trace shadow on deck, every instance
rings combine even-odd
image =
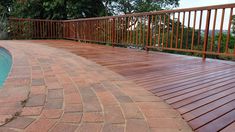
[[[169,104],[180,112],[182,116],[195,131],[231,131],[235,129],[235,63],[217,60],[207,59],[206,62],[202,62],[202,59],[193,57],[155,52],[149,52],[148,54],[144,51],[139,51],[131,49],[118,48],[114,48],[106,46],[91,44],[81,44],[76,42],[63,40],[50,40],[36,41],[33,42],[47,45],[58,48],[65,49],[80,56],[87,58],[112,70],[132,80],[139,85],[165,100],[165,102]]]

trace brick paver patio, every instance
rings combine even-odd
[[[4,86],[0,91],[0,118],[1,124],[0,131],[6,131],[13,132],[17,131],[38,132],[50,131],[55,132],[72,132],[76,131],[81,132],[96,132],[101,131],[108,132],[112,131],[117,132],[121,131],[136,132],[154,131],[159,132],[188,132],[192,130],[181,117],[180,114],[165,103],[158,97],[124,77],[97,64],[84,58],[60,49],[50,47],[41,45],[36,45],[31,42],[25,41],[0,41],[0,46],[4,47],[10,51],[13,57],[13,68]]]

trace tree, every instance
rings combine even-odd
[[[43,15],[44,14],[43,3],[41,0],[29,0],[27,1],[14,1],[12,7],[12,12],[11,10],[10,14],[12,17],[25,18],[44,18]]]
[[[102,1],[106,4],[105,5],[109,10],[112,14],[128,14],[133,13],[144,12],[155,11],[165,9],[171,9],[174,7],[180,6],[179,5],[179,0],[104,0]]]
[[[4,10],[8,12],[12,17],[29,18],[52,19],[71,19],[78,18],[93,17],[102,16],[107,15],[105,16],[111,15],[124,14],[142,12],[154,11],[164,9],[170,9],[179,5],[179,0],[52,0],[2,0],[0,3],[0,11]]]
[[[0,15],[3,15],[1,14],[6,13],[8,15],[9,12],[13,1],[11,0],[1,0],[0,3]]]
[[[52,19],[72,19],[77,18],[90,17],[103,16],[105,11],[105,8],[101,0],[52,0],[54,1],[49,0],[26,0],[22,1],[14,1],[13,6],[13,8],[11,12],[11,15],[15,17],[28,18]]]
[[[232,33],[235,34],[235,15],[233,15],[232,20]]]
[[[7,18],[9,15],[10,9],[12,4],[12,0],[1,0],[0,3],[0,35],[2,31],[3,32],[7,31]]]
[[[69,2],[68,0],[67,8],[68,18],[71,19],[78,18],[93,17],[104,16],[105,14],[105,7],[102,2],[102,0],[80,0],[79,2],[76,0],[70,0]]]

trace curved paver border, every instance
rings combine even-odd
[[[13,55],[14,62],[12,71],[3,89],[11,89],[10,85],[21,84],[12,94],[17,97],[16,102],[22,102],[17,110],[18,116],[0,128],[0,130],[9,131],[53,131],[57,132],[62,131],[110,131],[138,131],[142,132],[147,131],[191,131],[191,129],[185,122],[177,112],[159,98],[146,90],[136,85],[122,76],[86,59],[63,50],[22,41],[1,41],[0,45],[9,50]],[[15,83],[11,80],[11,76],[16,77],[21,81]],[[22,69],[19,72],[17,69],[18,67]],[[22,88],[24,92],[21,92]],[[21,80],[23,77],[24,81]]]
[[[27,100],[29,92],[31,76],[31,70],[29,64],[26,62],[25,55],[21,53],[16,49],[6,46],[1,46],[0,44],[0,47],[2,47],[6,49],[11,54],[12,58],[12,65],[11,70],[7,79],[4,84],[4,85],[0,90],[0,107],[1,105],[0,112],[0,124],[1,126],[15,118],[17,116],[18,116],[24,105],[24,102]]]

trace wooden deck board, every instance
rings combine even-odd
[[[206,62],[202,62],[201,58],[178,55],[173,55],[164,53],[139,51],[134,49],[116,48],[93,44],[81,44],[73,41],[57,40],[51,40],[43,41],[34,41],[33,42],[64,49],[89,59],[114,71],[132,80],[137,84],[149,90],[157,96],[161,97],[163,99],[174,108],[177,109],[193,129],[200,132],[225,130],[230,130],[234,128],[235,114],[235,71],[235,63],[208,59]]]

